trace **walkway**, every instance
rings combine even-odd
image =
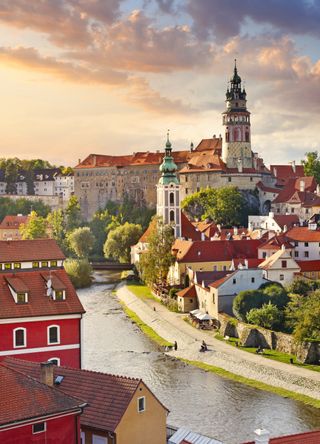
[[[310,370],[292,365],[266,359],[258,355],[249,353],[236,348],[214,338],[212,333],[199,330],[182,320],[185,315],[171,312],[158,302],[151,300],[144,301],[136,297],[123,283],[117,287],[117,296],[122,301],[133,311],[138,315],[143,322],[151,327],[162,337],[170,342],[177,341],[179,350],[168,352],[169,355],[189,360],[200,361],[204,363],[222,368],[230,372],[268,384],[312,397],[320,400],[320,372],[314,372]],[[208,345],[209,350],[204,353],[198,352],[203,339]]]

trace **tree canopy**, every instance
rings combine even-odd
[[[287,306],[286,313],[287,323],[292,330],[295,337],[298,341],[313,340],[320,341],[320,289],[310,293],[306,296],[296,295],[290,295],[290,301]]]
[[[47,220],[42,217],[37,215],[36,211],[32,211],[27,222],[20,225],[19,229],[22,239],[33,239],[44,238],[48,237],[47,228]]]
[[[269,303],[263,304],[261,308],[254,308],[250,310],[247,314],[247,320],[250,324],[254,324],[268,329],[277,329],[279,326],[283,318],[283,314],[279,308],[275,305],[273,305],[270,300]]]
[[[246,223],[248,214],[252,212],[242,192],[239,191],[237,187],[224,187],[216,189],[214,188],[201,189],[200,191],[186,197],[181,204],[182,209],[193,219],[210,219],[217,223],[227,226],[242,225]]]
[[[302,164],[304,168],[304,174],[307,176],[314,176],[318,184],[319,182],[320,184],[320,159],[319,155],[317,151],[313,151],[315,152],[308,152],[307,151],[305,160],[302,160]]]
[[[68,235],[68,239],[70,247],[76,254],[80,258],[88,258],[89,254],[93,247],[94,243],[94,238],[89,227],[79,227],[74,230]]]
[[[126,222],[125,224],[115,228],[108,233],[107,239],[104,245],[104,251],[105,257],[116,260],[122,263],[130,262],[130,247],[137,243],[142,234],[142,230],[141,225]]]

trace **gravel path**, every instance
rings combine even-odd
[[[233,373],[271,385],[309,396],[320,400],[320,373],[292,365],[266,359],[258,355],[249,353],[236,348],[214,338],[212,333],[198,330],[182,320],[185,315],[171,312],[159,303],[152,300],[143,301],[135,296],[125,285],[121,284],[117,288],[117,297],[141,318],[143,322],[151,327],[162,337],[171,342],[177,341],[179,350],[167,352],[169,355],[190,360],[199,361],[222,368]],[[198,352],[203,339],[208,345],[209,350],[204,353]]]

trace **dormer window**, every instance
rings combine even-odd
[[[21,269],[21,263],[14,263],[14,269]]]
[[[17,293],[17,302],[18,304],[22,304],[27,303],[28,299],[27,298],[27,293]]]
[[[53,292],[54,298],[55,300],[60,301],[65,299],[65,290],[54,290]]]
[[[58,261],[54,260],[50,262],[50,266],[52,267],[56,267],[57,266],[57,262]]]
[[[12,264],[10,263],[5,263],[4,265],[4,269],[7,270],[11,270]]]
[[[34,261],[33,263],[32,261],[32,268],[39,268],[39,262],[38,261]]]
[[[7,277],[6,280],[7,281],[10,292],[14,299],[16,304],[23,304],[28,303],[28,296],[29,290],[27,286],[23,280],[21,278],[17,277]]]
[[[42,261],[41,264],[42,269],[43,268],[47,268],[48,266],[48,261]]]

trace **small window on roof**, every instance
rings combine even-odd
[[[50,262],[50,266],[52,267],[56,267],[57,266],[57,262],[58,261],[54,260]]]
[[[27,294],[25,293],[17,293],[17,302],[18,304],[22,304],[27,302]]]
[[[14,269],[21,269],[21,263],[14,263]]]
[[[35,261],[33,262],[32,263],[32,268],[39,268],[39,262]]]
[[[54,293],[54,299],[58,301],[60,300],[64,300],[65,298],[64,290],[55,290]]]
[[[138,410],[139,414],[140,412],[144,412],[146,409],[146,404],[144,395],[143,397],[138,398]]]
[[[41,267],[48,267],[48,261],[42,261],[41,263]]]
[[[12,264],[10,263],[5,263],[4,268],[6,270],[11,269]]]

